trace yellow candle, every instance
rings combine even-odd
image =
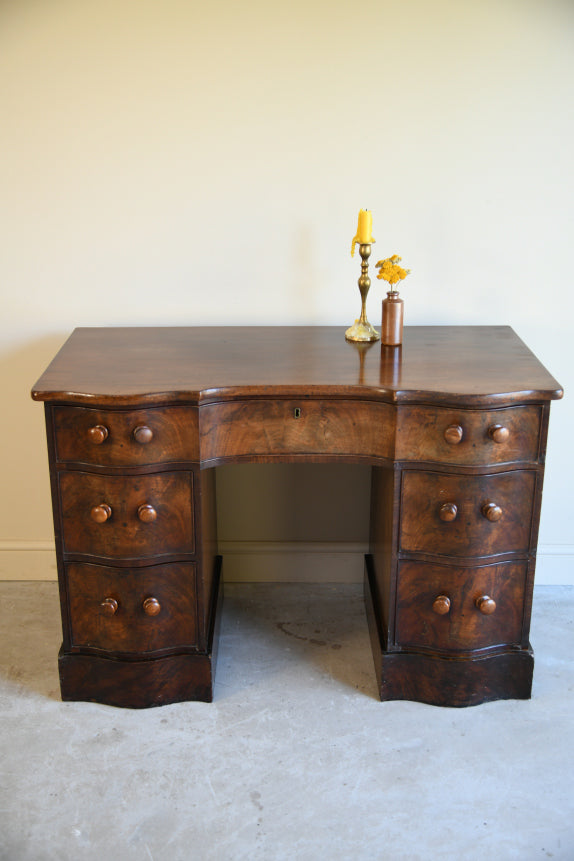
[[[356,243],[363,244],[371,244],[375,242],[374,238],[372,236],[372,215],[371,211],[362,209],[359,211],[357,232],[352,242],[351,256],[354,256],[355,246]]]

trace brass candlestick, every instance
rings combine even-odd
[[[348,328],[345,333],[345,338],[350,341],[359,342],[372,342],[379,339],[380,335],[369,322],[366,315],[366,301],[368,292],[371,285],[371,281],[368,275],[368,259],[371,253],[371,244],[364,243],[359,245],[359,252],[362,260],[361,267],[361,275],[358,280],[358,284],[361,296],[361,312],[360,316],[351,327]]]

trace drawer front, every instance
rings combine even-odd
[[[242,401],[202,406],[200,412],[200,445],[202,461],[248,456],[299,455],[325,454],[393,458],[395,411],[389,404],[368,404],[355,401],[300,400],[268,400]]]
[[[159,409],[128,410],[110,411],[79,407],[55,407],[54,412],[54,422],[56,446],[56,459],[60,462],[74,462],[107,466],[139,466],[148,464],[198,460],[198,433],[197,407],[171,407]]]
[[[144,653],[161,649],[197,645],[196,572],[193,563],[175,563],[138,569],[117,569],[93,564],[73,563],[67,566],[72,642],[73,647],[90,647],[112,651]]]
[[[114,476],[74,471],[60,474],[63,545],[64,553],[105,558],[145,559],[163,555],[194,552],[193,497],[193,475],[187,472],[170,472],[140,476]]]
[[[443,473],[405,470],[403,474],[400,531],[400,549],[407,552],[420,552],[445,555],[452,557],[481,556],[512,552],[525,552],[529,550],[536,476],[533,470],[518,470],[495,475],[465,476]]]
[[[397,592],[396,641],[398,645],[420,647],[442,650],[470,650],[502,645],[521,645],[524,596],[527,570],[525,563],[507,563],[475,569],[444,566],[422,562],[404,561],[400,563]]]
[[[539,457],[539,444],[541,421],[541,406],[526,406],[487,411],[460,410],[417,406],[407,406],[399,408],[397,432],[397,460],[434,461],[454,464],[481,465],[521,461],[536,462]]]

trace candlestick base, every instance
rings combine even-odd
[[[361,260],[361,275],[358,282],[361,298],[361,313],[359,318],[355,320],[354,324],[345,331],[345,338],[350,341],[357,342],[371,342],[376,341],[380,338],[379,334],[369,322],[366,313],[366,302],[367,296],[371,283],[368,273],[368,259],[371,253],[371,243],[361,243],[359,249]]]
[[[350,341],[357,342],[373,342],[379,340],[380,335],[372,325],[368,322],[361,322],[358,318],[353,325],[346,330],[345,334],[345,338]]]

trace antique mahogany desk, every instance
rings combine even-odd
[[[372,466],[370,552],[366,558],[365,593],[380,697],[463,707],[499,698],[529,698],[534,667],[529,631],[550,400],[561,397],[561,388],[508,327],[406,327],[403,347],[359,346],[346,342],[341,328],[82,328],[75,331],[33,389],[32,397],[45,403],[63,631],[59,663],[62,697],[136,708],[212,697],[219,610],[221,561],[217,551],[214,466],[234,462],[357,462]]]

